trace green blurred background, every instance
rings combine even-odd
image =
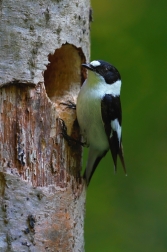
[[[118,172],[114,176],[114,167],[110,153],[102,160],[95,173],[88,189],[87,196],[85,231],[85,246],[86,252],[158,252],[167,252],[167,87],[167,1],[163,0],[159,1],[155,0],[133,0],[127,1],[119,0],[92,0],[93,16],[94,21],[91,26],[91,60],[100,59],[106,60],[118,68],[121,74],[123,82],[121,96],[123,115],[123,143],[128,176],[126,177],[121,166],[120,162],[118,162]]]

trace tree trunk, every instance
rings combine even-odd
[[[82,63],[89,60],[89,25],[90,5],[89,0],[43,0],[33,1],[27,0],[17,1],[5,0],[0,2],[0,134],[0,244],[0,251],[31,251],[35,252],[52,251],[64,252],[69,251],[84,251],[84,243],[83,230],[84,222],[85,190],[81,176],[81,169],[82,149],[78,145],[69,147],[61,134],[60,118],[65,121],[69,134],[79,139],[79,130],[76,121],[76,111],[65,107],[59,103],[69,100],[75,102],[81,85],[87,75],[81,67]]]

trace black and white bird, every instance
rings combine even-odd
[[[87,147],[89,147],[89,151],[87,164],[84,175],[85,180],[87,185],[88,185],[97,166],[102,158],[105,156],[110,148],[114,164],[115,172],[117,168],[117,156],[119,156],[123,167],[126,174],[126,171],[123,153],[122,140],[122,131],[121,129],[122,115],[120,99],[121,77],[118,71],[115,67],[108,63],[104,61],[100,60],[95,60],[87,64],[82,64],[82,66],[88,69],[88,76],[81,88],[77,100],[76,109],[78,122],[80,127],[81,133],[83,137]]]

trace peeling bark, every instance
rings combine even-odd
[[[69,100],[76,102],[76,98],[80,88],[86,76],[81,64],[89,59],[89,12],[90,5],[89,0],[82,0],[32,1],[19,1],[5,0],[0,3],[0,87],[0,206],[0,251],[31,251],[35,252],[50,251],[84,251],[83,227],[84,223],[85,190],[81,176],[81,170],[82,148],[77,145],[70,147],[62,137],[59,118],[64,120],[68,129],[68,134],[72,135],[79,139],[79,131],[76,121],[76,112],[64,107],[59,103]]]

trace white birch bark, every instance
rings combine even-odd
[[[76,115],[74,110],[65,109],[59,102],[70,100],[75,102],[81,85],[86,75],[80,64],[89,60],[90,49],[89,34],[89,25],[90,5],[89,0],[39,0],[35,1],[25,0],[20,1],[4,0],[0,2],[0,251],[31,251],[35,252],[52,251],[77,251],[84,251],[84,239],[83,234],[85,203],[85,191],[81,175],[81,146],[69,147],[62,137],[59,118],[64,119],[70,135],[79,138],[79,129],[75,123]]]

